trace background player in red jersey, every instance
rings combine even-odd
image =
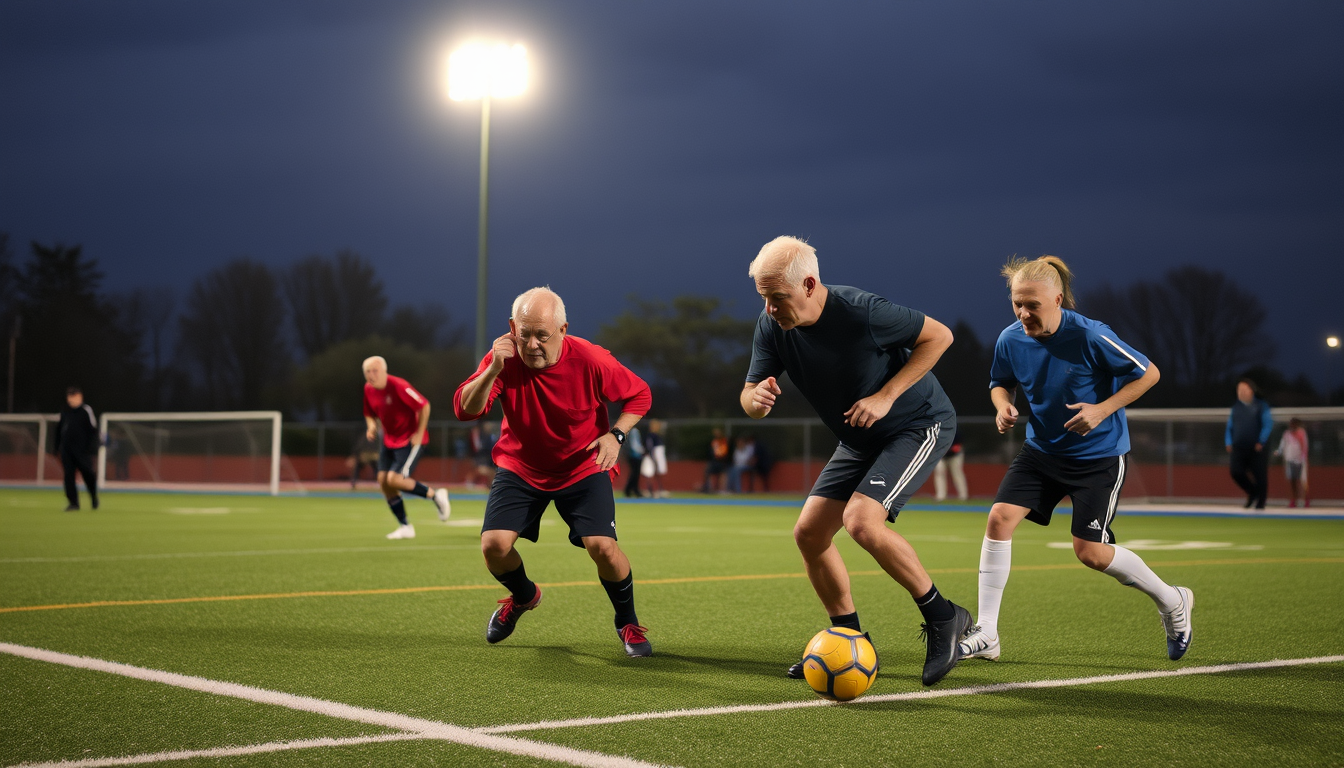
[[[536,542],[542,515],[552,501],[570,529],[570,542],[588,551],[615,610],[615,627],[628,656],[651,656],[651,647],[635,613],[631,567],[616,539],[615,506],[610,471],[616,465],[625,436],[651,407],[649,386],[618,362],[606,349],[568,334],[563,300],[548,288],[534,288],[514,299],[509,333],[498,337],[474,374],[458,388],[453,402],[459,420],[477,419],[499,398],[505,416],[493,455],[498,468],[487,502],[482,533],[482,550],[489,570],[510,592],[488,622],[486,641],[497,644],[512,633],[521,614],[538,606],[543,593],[528,577],[515,544],[520,536]],[[614,428],[609,428],[607,406],[611,402],[625,403]]]
[[[377,480],[391,510],[400,526],[386,537],[390,539],[415,538],[415,528],[408,522],[401,493],[405,491],[432,500],[437,507],[439,519],[446,522],[450,514],[450,501],[446,488],[433,489],[415,480],[411,476],[427,441],[427,428],[430,412],[430,402],[404,379],[388,374],[386,360],[379,355],[364,360],[363,371],[366,382],[363,393],[363,411],[367,427],[366,438],[373,442],[381,423],[383,438],[379,453]]]

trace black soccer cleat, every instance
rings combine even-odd
[[[786,672],[786,677],[790,679],[805,679],[804,662],[800,661],[790,666]],[[880,670],[880,656],[878,656],[875,645],[874,646],[875,658],[874,675]],[[869,634],[865,632],[863,636],[871,641]]]
[[[931,686],[937,683],[955,667],[960,658],[958,644],[962,637],[975,623],[967,610],[949,601],[954,611],[953,619],[936,622],[928,622],[921,625],[921,637],[926,640],[927,647],[926,660],[923,668],[922,683],[926,686]]]
[[[633,658],[653,656],[650,642],[646,639],[647,628],[633,624],[628,624],[617,630],[618,636],[622,641],[626,655]]]
[[[511,596],[498,601],[501,607],[493,613],[487,625],[486,638],[488,643],[493,644],[500,642],[512,634],[522,613],[536,608],[542,597],[542,589],[537,585],[536,594],[530,603],[523,605],[516,603]]]
[[[69,512],[75,512],[80,511],[80,507],[78,505],[70,504],[62,511]]]

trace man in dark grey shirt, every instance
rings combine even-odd
[[[848,573],[832,538],[842,527],[913,597],[925,620],[927,650],[922,682],[932,686],[956,666],[958,639],[972,624],[970,613],[941,596],[907,540],[888,527],[950,446],[957,427],[954,409],[930,369],[952,342],[952,333],[940,322],[860,289],[821,284],[814,248],[793,237],[780,237],[764,246],[748,271],[766,305],[756,325],[751,365],[741,397],[742,407],[753,418],[764,418],[782,393],[776,378],[785,372],[840,442],[805,503],[794,533],[813,586],[835,625],[862,631],[851,596]],[[789,669],[789,677],[803,677],[801,661]]]

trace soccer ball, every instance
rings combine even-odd
[[[877,658],[874,646],[863,633],[845,627],[832,627],[816,634],[806,648],[803,661],[805,678],[814,690],[824,698],[837,701],[850,701],[866,693],[876,676]]]

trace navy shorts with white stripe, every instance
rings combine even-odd
[[[846,501],[857,492],[875,499],[888,511],[888,522],[894,521],[904,505],[929,477],[934,467],[950,447],[956,432],[956,421],[954,417],[941,422],[933,421],[917,422],[896,434],[891,441],[877,451],[859,452],[841,442],[818,478],[809,495]]]
[[[1072,536],[1088,541],[1113,544],[1117,542],[1111,528],[1128,467],[1127,455],[1081,460],[1049,455],[1025,444],[1006,472],[995,498],[995,503],[1005,503],[1030,509],[1026,519],[1041,525],[1049,525],[1055,507],[1068,495],[1073,501]]]
[[[380,446],[378,465],[378,472],[393,472],[399,474],[403,477],[412,477],[415,468],[424,452],[424,446],[414,446],[409,443],[399,448],[390,448],[384,444]]]

